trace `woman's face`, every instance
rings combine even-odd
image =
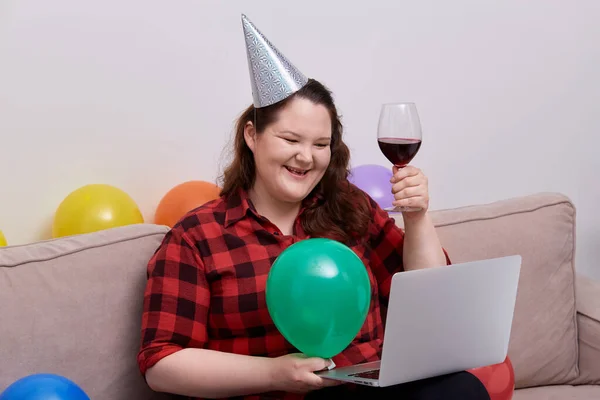
[[[327,108],[322,105],[316,105],[310,101],[302,98],[293,98],[279,113],[277,120],[265,128],[264,132],[257,135],[252,123],[247,123],[245,131],[245,139],[254,156],[256,167],[256,178],[254,190],[259,190],[276,200],[288,203],[297,203],[302,201],[320,181],[329,165],[331,154],[330,142],[332,133],[331,128],[332,123]]]

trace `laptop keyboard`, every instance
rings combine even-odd
[[[372,379],[379,379],[379,369],[375,369],[377,370],[372,370],[360,372],[359,373],[349,374],[351,376],[363,378]]]

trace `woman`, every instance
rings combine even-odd
[[[439,266],[449,263],[427,213],[429,203],[427,179],[419,169],[410,166],[394,172],[390,185],[395,197],[394,205],[420,206],[421,211],[403,214],[405,231],[400,230],[391,218],[366,194],[348,182],[349,151],[342,139],[342,127],[330,92],[319,82],[307,79],[296,70],[289,74],[294,80],[281,90],[281,76],[295,67],[288,62],[269,62],[268,56],[284,57],[277,51],[263,52],[271,44],[243,17],[251,71],[278,74],[253,80],[254,103],[239,118],[236,129],[234,159],[225,171],[221,198],[191,211],[170,230],[149,262],[142,323],[142,343],[138,358],[140,369],[152,390],[197,398],[289,399],[296,398],[320,399],[334,396],[419,399],[458,398],[463,400],[490,399],[483,385],[471,374],[463,373],[382,389],[353,386],[321,378],[313,372],[329,367],[329,360],[303,357],[281,335],[271,320],[265,301],[265,285],[270,266],[278,255],[291,244],[310,237],[326,237],[344,242],[360,256],[370,277],[372,289],[371,305],[365,323],[353,342],[332,360],[339,366],[377,360],[381,353],[384,319],[392,274],[398,271]],[[273,65],[285,66],[286,71],[273,71]],[[279,81],[276,92],[268,81]],[[266,62],[269,68],[252,65]]]
[[[342,140],[342,127],[329,92],[318,81],[310,80],[302,89],[281,102],[265,108],[248,108],[238,120],[235,144],[235,158],[225,173],[222,197],[189,213],[169,232],[150,262],[143,322],[143,342],[138,361],[148,383],[154,390],[200,398],[223,398],[263,393],[264,398],[285,398],[285,393],[312,393],[308,396],[330,395],[329,390],[374,391],[376,396],[393,390],[396,397],[401,391],[424,392],[422,399],[435,398],[436,391],[441,391],[447,399],[454,389],[458,399],[487,399],[486,391],[477,379],[466,373],[385,389],[356,388],[323,379],[312,372],[327,367],[327,360],[290,354],[294,350],[281,336],[268,317],[264,296],[266,276],[273,259],[290,244],[308,237],[330,237],[346,243],[361,256],[374,284],[372,305],[364,327],[352,344],[333,360],[339,366],[374,360],[379,356],[383,330],[382,316],[389,292],[391,274],[396,271],[440,266],[448,262],[428,215],[428,196],[427,179],[419,169],[410,166],[396,171],[389,187],[394,192],[395,205],[421,206],[422,211],[403,214],[405,225],[404,232],[365,194],[347,182],[349,152]],[[320,392],[322,388],[334,385],[339,387]]]

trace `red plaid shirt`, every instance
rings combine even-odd
[[[294,227],[294,236],[283,235],[276,226],[257,213],[245,191],[207,204],[189,213],[166,234],[163,242],[149,262],[142,323],[142,345],[137,360],[143,374],[159,360],[185,347],[203,348],[246,355],[275,357],[297,351],[279,332],[270,318],[265,299],[265,286],[270,267],[279,254],[291,244],[307,238],[297,217]],[[337,366],[344,366],[379,359],[384,332],[382,319],[388,300],[392,275],[402,269],[403,232],[387,214],[370,198],[372,216],[365,245],[349,245],[364,262],[371,281],[372,295],[370,309],[363,327],[352,343],[340,354],[333,358]],[[299,395],[268,393],[243,397],[249,399],[273,398],[294,399],[303,398]]]

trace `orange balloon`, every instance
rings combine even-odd
[[[466,371],[477,377],[484,385],[490,396],[490,400],[509,400],[513,397],[515,386],[515,376],[513,367],[509,357],[506,357],[505,361],[501,363],[483,367],[468,370]]]
[[[219,197],[220,189],[217,185],[203,181],[187,181],[172,188],[162,199],[159,204],[155,213],[155,223],[159,225],[164,225],[172,227],[188,212],[202,205]]]

